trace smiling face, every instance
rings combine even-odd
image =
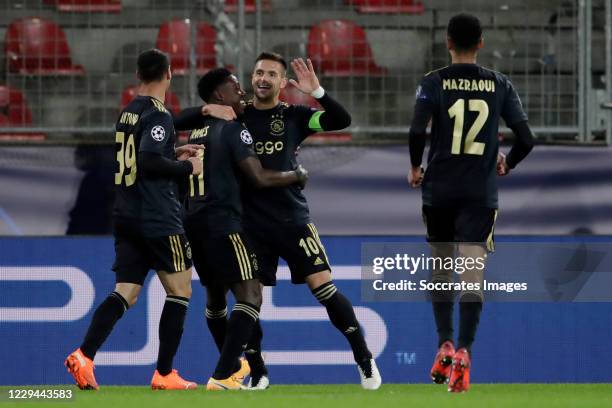
[[[287,82],[285,69],[281,63],[275,61],[262,59],[256,63],[252,76],[252,85],[256,99],[263,103],[267,103],[277,100],[280,93],[280,90],[286,86]]]
[[[244,105],[243,100],[245,93],[242,89],[238,80],[234,75],[230,75],[216,90],[218,92],[223,104],[232,107],[237,114],[242,114],[244,110]]]

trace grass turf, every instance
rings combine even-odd
[[[385,384],[377,391],[364,391],[357,385],[322,385],[286,386],[276,385],[263,392],[236,391],[232,392],[207,392],[204,387],[191,391],[152,391],[147,387],[103,386],[100,391],[81,391],[74,387],[74,400],[63,403],[52,403],[53,408],[58,406],[102,408],[115,407],[176,408],[186,406],[211,407],[217,408],[230,407],[256,408],[261,407],[318,408],[393,407],[426,408],[445,407],[467,407],[471,408],[490,407],[517,407],[522,408],[539,407],[605,407],[612,406],[612,384],[475,384],[467,394],[449,394],[444,386],[426,385]],[[26,388],[16,387],[0,387],[2,398],[1,408],[12,406],[20,407],[39,406],[44,402],[34,402],[22,401],[15,403],[6,400],[7,389]]]

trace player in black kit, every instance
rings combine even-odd
[[[306,200],[300,189],[294,186],[256,191],[246,189],[244,197],[245,216],[244,221],[245,231],[253,240],[259,263],[261,280],[264,285],[275,285],[279,256],[289,264],[292,282],[296,284],[306,283],[316,298],[326,309],[332,323],[346,338],[351,346],[361,379],[362,386],[367,389],[377,389],[381,383],[381,377],[366,343],[350,302],[334,285],[328,258],[316,228],[311,221]],[[320,111],[304,106],[289,105],[278,101],[280,92],[287,84],[287,64],[279,54],[263,53],[257,58],[252,77],[254,100],[245,108],[244,121],[254,138],[255,150],[264,168],[282,171],[296,167],[296,150],[307,137],[317,132],[339,130],[350,126],[351,115],[337,102],[328,95],[320,85],[310,60],[295,59],[291,64],[298,80],[288,80],[299,90],[316,98],[324,110]],[[258,373],[252,373],[251,387],[258,387]],[[250,349],[260,350],[261,346],[254,340]]]
[[[493,234],[498,205],[496,177],[505,175],[527,156],[533,146],[533,137],[519,97],[512,84],[504,75],[477,65],[476,56],[483,45],[481,24],[475,16],[460,14],[451,19],[448,26],[448,46],[452,59],[450,66],[431,72],[424,77],[417,91],[414,115],[409,137],[412,168],[408,179],[413,187],[422,186],[423,214],[433,255],[443,257],[452,256],[457,252],[461,257],[486,258],[487,251],[493,251]],[[463,392],[469,390],[470,354],[482,309],[483,295],[482,290],[461,292],[460,297],[460,320],[458,341],[456,352],[453,340],[453,293],[440,291],[432,293],[433,307],[439,340],[439,349],[430,373],[435,383],[449,383],[448,391]],[[507,158],[499,152],[498,129],[500,116],[517,137]],[[426,128],[431,118],[431,145],[429,150],[427,170],[424,174],[421,165],[425,144]],[[476,269],[462,274],[462,280],[482,285],[483,270]],[[433,270],[432,282],[451,282],[454,278],[452,272]]]
[[[332,323],[346,338],[351,346],[361,379],[362,386],[367,389],[378,389],[381,384],[381,377],[375,362],[366,344],[364,337],[349,300],[339,292],[332,281],[331,270],[326,253],[315,226],[311,222],[307,202],[299,187],[292,185],[287,187],[258,190],[244,186],[242,197],[244,210],[243,225],[257,255],[261,284],[272,286],[276,284],[276,272],[280,256],[289,264],[293,284],[307,283],[316,299],[325,307]],[[328,95],[320,85],[310,61],[295,60],[291,63],[298,80],[290,80],[298,89],[315,97],[325,110],[319,111],[305,106],[289,105],[279,101],[280,90],[287,85],[287,64],[279,54],[265,52],[257,58],[252,77],[255,99],[247,105],[241,118],[252,136],[256,153],[264,169],[280,171],[289,171],[297,167],[296,150],[307,137],[317,132],[339,130],[350,126],[351,115],[337,102]],[[254,334],[247,347],[246,356],[251,368],[250,389],[264,389],[270,384],[261,356],[262,331],[256,326]],[[195,107],[196,116],[200,111]]]
[[[184,111],[176,120],[176,127],[182,130],[191,129],[190,142],[200,144],[206,148],[200,154],[205,164],[203,174],[190,177],[185,222],[187,233],[193,249],[194,262],[201,282],[207,289],[207,321],[221,355],[214,373],[206,386],[210,390],[242,389],[241,382],[250,370],[246,361],[241,364],[238,360],[255,327],[259,327],[259,309],[261,305],[261,288],[258,278],[258,262],[249,240],[242,229],[242,208],[240,188],[241,184],[250,184],[256,188],[269,187],[284,187],[295,184],[302,189],[308,175],[300,165],[294,170],[280,172],[263,169],[252,147],[253,139],[249,131],[239,121],[229,121],[201,116],[197,107],[193,116],[189,110]],[[198,83],[199,96],[208,104],[230,105],[239,116],[243,110],[242,100],[245,94],[235,76],[223,67],[209,71]],[[237,299],[227,323],[226,293],[229,288]]]
[[[116,126],[117,166],[115,176],[116,196],[113,213],[113,223],[116,256],[113,269],[116,273],[116,289],[97,307],[81,347],[67,357],[65,364],[81,389],[99,389],[94,374],[94,356],[111,332],[115,324],[136,301],[149,270],[155,270],[167,294],[159,325],[159,351],[157,365],[151,384],[153,389],[195,389],[197,384],[182,379],[171,366],[181,339],[184,321],[191,294],[191,251],[184,234],[181,204],[178,199],[178,180],[190,174],[199,175],[202,171],[202,161],[196,156],[201,147],[189,145],[175,149],[176,136],[171,115],[164,106],[164,98],[171,81],[170,61],[160,50],[153,49],[139,54],[137,72],[141,83],[138,96],[120,113]]]

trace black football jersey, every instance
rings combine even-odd
[[[243,115],[243,121],[253,137],[255,151],[264,168],[279,171],[291,171],[297,167],[296,150],[305,138],[316,132],[309,124],[310,120],[317,111],[307,106],[291,105],[282,102],[272,109],[258,110],[252,104],[248,104]],[[244,222],[259,225],[281,224],[300,225],[310,223],[310,218],[307,201],[299,187],[295,184],[287,187],[255,190],[252,186],[245,188],[243,193],[244,213]]]
[[[116,124],[116,132],[115,139],[116,145],[115,200],[113,212],[115,225],[128,224],[139,230],[146,237],[159,237],[183,233],[182,218],[182,207],[179,201],[177,180],[169,177],[149,177],[138,172],[139,165],[139,152],[149,152],[161,155],[172,160],[176,160],[175,147],[176,137],[171,114],[167,111],[162,102],[152,97],[138,96],[123,109]]]
[[[188,143],[204,145],[205,149],[199,151],[204,163],[204,173],[198,176],[189,176],[189,189],[186,206],[186,221],[191,227],[200,228],[210,234],[219,235],[225,235],[241,231],[242,212],[241,195],[241,185],[242,175],[239,165],[241,161],[255,154],[252,148],[253,142],[251,134],[241,123],[234,121],[229,122],[224,120],[208,117],[202,117],[199,127],[191,131]]]
[[[430,73],[424,77],[418,89],[412,128],[419,132],[424,132],[430,119],[432,136],[427,168],[424,176],[422,192],[424,204],[434,206],[458,206],[467,205],[494,208],[498,207],[496,163],[499,146],[498,134],[499,118],[503,118],[507,126],[527,120],[520,99],[511,82],[503,75],[475,64],[454,64]]]

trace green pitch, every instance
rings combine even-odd
[[[475,384],[469,392],[464,394],[448,394],[444,386],[390,384],[383,385],[379,391],[365,391],[356,385],[274,386],[264,392],[207,392],[203,387],[193,391],[152,391],[146,387],[128,387],[104,386],[99,392],[75,390],[75,396],[72,401],[63,403],[51,403],[50,407],[60,407],[117,408],[122,407],[135,408],[139,407],[148,408],[160,407],[167,408],[191,407],[232,408],[275,408],[279,407],[298,408],[353,408],[357,407],[388,408],[402,407],[411,408],[425,407],[430,408],[447,408],[462,407],[471,408],[510,407],[514,408],[591,407],[612,407],[612,384],[503,384],[489,385]],[[9,407],[45,406],[45,402],[33,403],[24,402],[12,403],[5,401],[0,402],[0,408]],[[0,390],[4,396],[8,387],[0,387]]]

